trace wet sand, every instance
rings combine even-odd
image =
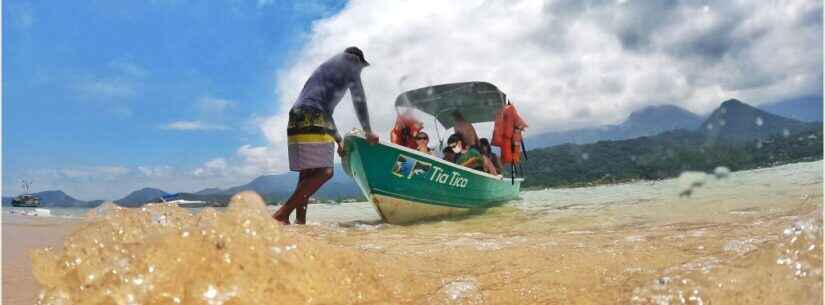
[[[469,218],[401,226],[378,224],[369,204],[360,203],[337,206],[318,205],[309,207],[310,226],[276,226],[255,196],[241,196],[226,211],[205,210],[195,214],[187,210],[159,206],[142,209],[104,209],[93,223],[88,225],[43,223],[8,226],[23,236],[46,235],[44,239],[4,241],[4,288],[19,291],[7,304],[30,304],[35,293],[30,269],[11,269],[20,280],[7,283],[7,251],[53,244],[57,249],[37,252],[34,274],[48,286],[44,303],[57,304],[83,299],[92,303],[179,304],[256,304],[277,301],[284,304],[751,304],[822,304],[822,267],[822,161],[735,173],[722,180],[707,175],[689,197],[678,196],[689,182],[678,179],[574,189],[557,189],[523,193],[523,199]],[[71,229],[80,230],[66,238],[67,249],[60,250],[61,236]],[[21,253],[11,260],[26,260]]]
[[[31,260],[28,254],[31,250],[45,247],[60,246],[65,236],[76,229],[81,222],[77,220],[53,217],[42,217],[15,215],[8,215],[4,213],[2,217],[2,304],[33,304],[36,296],[40,289],[32,274]]]

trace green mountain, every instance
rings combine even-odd
[[[528,158],[522,166],[526,180],[524,187],[578,186],[643,179],[659,179],[677,176],[684,171],[712,171],[718,166],[724,166],[734,171],[809,160],[817,160],[823,158],[822,123],[805,123],[771,114],[747,105],[737,100],[725,101],[697,130],[679,130],[669,131],[653,136],[613,141],[603,141],[582,145],[568,144],[528,151]]]
[[[694,129],[701,125],[703,120],[700,116],[674,105],[660,105],[658,106],[650,106],[631,113],[625,121],[616,125],[608,125],[592,128],[587,128],[556,132],[548,132],[526,138],[525,142],[528,148],[539,148],[568,143],[575,144],[586,144],[604,140],[619,140],[654,135],[666,131],[678,129]]]
[[[169,195],[170,194],[160,189],[152,188],[144,188],[132,192],[123,198],[115,201],[118,205],[126,207],[138,207],[148,202],[159,201],[159,198],[163,196]]]
[[[736,99],[730,99],[722,103],[706,120],[701,126],[700,130],[706,134],[711,140],[728,141],[746,141],[778,135],[788,135],[797,133],[817,126],[821,128],[821,124],[815,123],[808,123],[775,115],[746,104]]]

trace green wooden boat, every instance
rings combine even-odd
[[[360,133],[356,132],[345,136],[344,143],[347,153],[343,161],[344,168],[348,175],[352,176],[364,194],[373,204],[376,210],[385,222],[395,224],[406,224],[422,220],[460,215],[478,211],[518,198],[522,178],[496,176],[454,164],[431,155],[383,141],[373,145],[369,144]],[[494,85],[480,82],[472,82],[434,86],[410,91],[399,96],[395,105],[411,106],[434,116],[446,128],[452,127],[451,111],[459,110],[471,122],[494,121],[495,111],[504,105],[506,98]]]

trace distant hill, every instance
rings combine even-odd
[[[217,188],[209,188],[202,190],[194,193],[194,194],[199,195],[207,195],[218,194],[222,193],[221,189]]]
[[[605,140],[619,140],[654,135],[666,131],[678,129],[694,129],[701,125],[703,120],[700,116],[674,105],[662,105],[658,106],[650,106],[634,112],[623,122],[617,125],[609,125],[593,128],[588,128],[557,132],[549,132],[529,137],[524,141],[528,148],[538,148],[552,146],[566,143],[579,144],[585,144]]]
[[[297,182],[298,174],[294,172],[283,173],[283,174],[259,176],[246,184],[225,189],[211,188],[206,189],[193,193],[197,195],[222,196],[230,196],[238,192],[249,190],[255,191],[263,196],[266,201],[272,203],[286,200],[295,188]],[[360,190],[353,180],[345,174],[344,169],[337,165],[334,169],[335,174],[332,179],[325,184],[313,197],[321,199],[359,198],[363,197]]]
[[[716,139],[728,141],[748,141],[760,138],[764,138],[776,135],[789,135],[818,126],[821,128],[821,124],[811,123],[807,123],[769,113],[744,103],[736,99],[731,99],[723,102],[705,121],[701,126],[700,131],[705,133],[712,139]]]
[[[582,145],[568,144],[528,151],[529,157],[522,166],[525,172],[525,187],[547,187],[580,186],[637,180],[660,179],[674,177],[685,171],[699,171],[712,172],[716,166],[724,166],[734,171],[823,158],[822,127],[815,127],[789,136],[777,135],[764,139],[739,142],[716,141],[704,132],[681,130],[669,131],[655,136],[615,141],[602,141],[595,143]]]
[[[155,201],[161,197],[170,194],[162,190],[154,188],[145,188],[135,191],[122,198],[114,202],[119,205],[127,207],[137,207],[142,205],[145,203]]]
[[[823,96],[815,96],[813,97],[806,97],[784,101],[767,105],[763,105],[759,106],[760,109],[774,114],[801,121],[806,122],[823,122]]]

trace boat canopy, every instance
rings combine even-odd
[[[494,121],[497,112],[505,105],[506,95],[495,86],[486,82],[464,82],[458,83],[445,84],[421,88],[405,92],[399,95],[396,100],[396,107],[411,107],[432,115],[447,129],[454,127],[453,112],[458,110],[466,120],[471,123],[487,122]]]

